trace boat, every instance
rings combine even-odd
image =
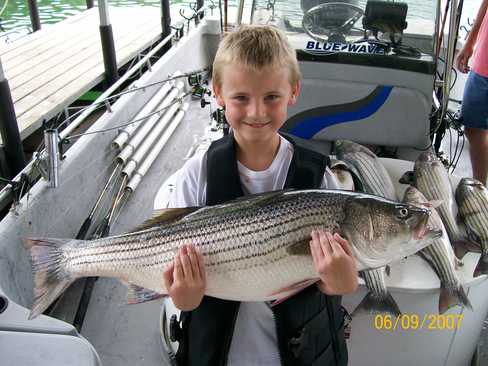
[[[416,157],[433,143],[447,112],[455,36],[449,36],[445,47],[439,47],[440,21],[440,2],[430,2],[430,19],[421,21],[409,16],[415,6],[394,2],[370,1],[361,4],[356,1],[330,2],[313,6],[302,0],[302,9],[295,2],[269,3],[265,9],[247,9],[240,1],[235,24],[227,24],[216,9],[200,8],[184,29],[171,32],[172,45],[156,63],[113,102],[103,94],[94,104],[108,106],[106,112],[83,133],[74,134],[72,124],[63,130],[46,131],[46,142],[26,171],[0,192],[0,199],[14,195],[14,204],[0,223],[0,347],[3,364],[66,365],[152,365],[171,364],[178,344],[167,339],[169,321],[178,313],[167,298],[131,306],[126,303],[126,285],[114,279],[102,278],[77,283],[48,312],[32,320],[28,318],[33,299],[33,281],[28,253],[21,240],[26,237],[75,237],[82,234],[86,237],[127,232],[151,216],[154,207],[165,207],[173,190],[177,172],[187,158],[227,131],[223,114],[209,96],[206,82],[222,33],[243,22],[275,25],[283,29],[296,50],[303,76],[302,93],[297,104],[290,109],[285,131],[305,140],[311,147],[330,154],[335,139],[347,139],[378,148],[383,163],[395,182],[405,171],[410,170]],[[432,269],[414,255],[393,265],[387,284],[405,316],[399,320],[412,323],[416,317],[433,323],[432,327],[392,326],[386,316],[362,315],[353,319],[348,343],[349,365],[475,365],[478,341],[488,309],[488,276],[473,278],[471,274],[480,254],[468,253],[461,273],[473,310],[457,306],[438,317],[439,282]],[[164,126],[152,137],[146,136],[149,147],[127,143],[130,133],[135,138],[150,115],[163,118]],[[367,292],[362,283],[357,292],[343,297],[343,304],[350,313]],[[441,87],[437,75],[441,51],[446,58]],[[44,176],[33,185],[27,177],[38,171]],[[406,186],[396,183],[399,198]],[[452,175],[452,187],[458,185],[459,177]],[[457,20],[452,16],[449,23],[455,30]],[[83,222],[92,222],[90,228],[82,227]],[[134,154],[123,153],[128,145]]]

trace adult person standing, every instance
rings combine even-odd
[[[482,182],[486,185],[488,172],[488,17],[487,13],[488,9],[488,0],[483,0],[475,21],[467,40],[464,46],[460,52],[457,59],[457,67],[463,73],[470,71],[465,87],[462,105],[462,113],[465,129],[465,134],[468,139],[470,146],[470,155],[473,173],[473,177]],[[469,60],[474,53],[471,69],[468,65]]]

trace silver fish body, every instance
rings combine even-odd
[[[445,226],[452,244],[462,240],[463,236],[456,221],[458,210],[453,191],[450,184],[447,170],[439,159],[438,159],[433,151],[426,151],[419,156],[415,163],[414,170],[414,180],[416,188],[430,201],[438,200],[442,202],[437,209]]]
[[[363,145],[347,140],[338,140],[335,145],[338,158],[345,161],[360,181],[364,192],[394,200],[397,199],[395,187],[388,173],[375,154]],[[394,299],[387,289],[385,277],[386,273],[386,267],[377,268],[363,271],[361,275],[369,292],[354,311],[353,316],[364,311],[369,312],[386,312],[395,315],[400,315],[400,310]]]
[[[370,150],[364,146],[348,140],[337,140],[335,146],[337,153],[337,157],[348,164],[361,181],[365,192],[387,198],[393,200],[397,200],[395,188],[390,176],[375,154]]]
[[[137,232],[90,241],[50,239],[27,239],[26,246],[30,248],[35,276],[35,302],[31,315],[37,316],[76,278],[91,276],[113,277],[160,294],[166,293],[163,282],[163,272],[173,259],[181,245],[193,243],[203,255],[206,274],[206,294],[225,299],[244,301],[261,301],[282,298],[290,294],[290,287],[308,280],[318,279],[311,257],[309,244],[311,230],[320,229],[342,233],[350,242],[360,269],[380,266],[414,253],[422,248],[430,237],[438,236],[439,232],[427,230],[426,224],[430,213],[425,209],[380,198],[375,196],[342,191],[306,190],[302,191],[278,191],[243,198],[221,205],[201,208],[189,214],[170,220],[155,221]]]
[[[436,228],[441,229],[443,233],[442,237],[438,238],[432,240],[432,244],[422,249],[417,253],[428,262],[434,270],[438,276],[441,284],[441,291],[439,299],[439,313],[443,313],[453,306],[463,304],[472,309],[471,304],[465,293],[458,275],[456,271],[456,266],[457,260],[447,234],[447,232],[439,215],[436,210],[432,208],[432,214],[429,219],[429,226]],[[422,205],[429,206],[429,202],[422,193],[413,186],[409,186],[405,193],[403,202]]]
[[[488,189],[480,182],[474,179],[468,178],[463,178],[459,184],[456,191],[456,198],[459,208],[459,213],[465,225],[470,238],[481,246],[481,257],[480,262],[475,270],[475,276],[482,274],[488,274]]]

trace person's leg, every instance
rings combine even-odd
[[[465,127],[465,134],[469,142],[470,147],[469,148],[470,155],[473,173],[473,177],[481,182],[486,185],[488,176],[488,130],[482,129],[477,128]]]
[[[473,173],[473,177],[486,185],[487,184],[488,164],[488,78],[477,74],[471,71],[465,86],[462,105],[462,109],[463,123],[465,127],[465,133],[470,145],[469,149]]]

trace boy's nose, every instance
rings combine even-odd
[[[263,102],[258,101],[254,101],[256,102],[251,103],[248,114],[249,114],[249,118],[250,117],[257,120],[266,116],[266,110]]]

